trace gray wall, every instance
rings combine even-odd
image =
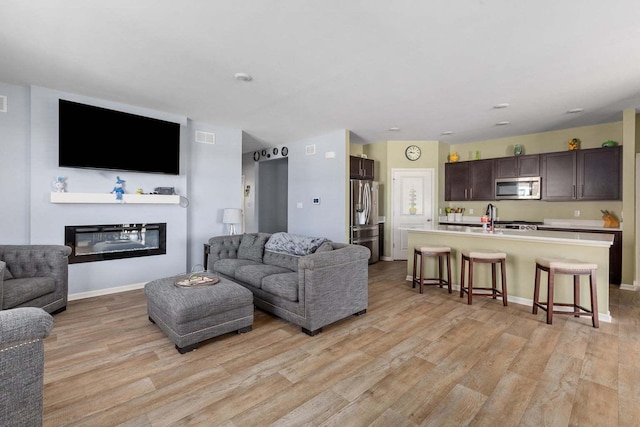
[[[35,87],[28,88],[1,84],[0,95],[8,95],[10,113],[0,114],[0,135],[3,153],[0,157],[2,177],[0,213],[3,225],[0,242],[15,244],[43,243],[64,244],[64,225],[157,222],[167,222],[167,255],[69,265],[70,296],[105,293],[116,288],[140,284],[159,277],[181,273],[202,262],[203,243],[211,236],[224,233],[220,215],[224,207],[240,207],[241,151],[241,131],[192,123],[185,117],[97,99]],[[181,123],[181,172],[180,176],[63,168],[57,167],[57,104],[61,98]],[[184,199],[182,205],[130,204],[51,204],[52,181],[59,175],[67,176],[67,192],[108,193],[113,189],[116,175],[126,180],[125,190],[132,194],[139,187],[148,193],[158,186],[173,186]],[[194,142],[195,129],[216,132],[216,145],[206,145]],[[120,150],[126,156],[126,147],[118,147],[114,141],[114,151]]]
[[[0,244],[21,244],[29,241],[29,157],[30,147],[28,143],[29,127],[29,92],[28,88],[0,83],[0,94],[7,97],[8,111],[0,114]]]
[[[347,173],[347,131],[339,130],[328,134],[298,141],[289,146],[289,175],[288,232],[293,233],[314,236],[321,236],[337,242],[345,242],[346,230],[346,193],[348,180]],[[312,197],[319,197],[322,202],[318,205],[312,205]],[[315,154],[308,154],[308,149],[315,145]],[[327,158],[327,153],[333,153],[335,157]]]

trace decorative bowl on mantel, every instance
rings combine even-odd
[[[617,142],[612,140],[607,140],[602,143],[602,147],[613,147],[617,146]]]

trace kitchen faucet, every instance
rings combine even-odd
[[[490,203],[487,207],[485,215],[489,216],[489,218],[490,226],[489,231],[494,231],[495,210],[495,206]]]

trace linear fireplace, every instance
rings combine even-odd
[[[65,226],[65,244],[73,249],[69,259],[69,264],[128,258],[166,254],[166,223],[147,223],[145,224],[86,225]]]

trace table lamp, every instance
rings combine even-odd
[[[236,235],[236,224],[240,224],[242,221],[242,210],[238,208],[224,208],[223,213],[222,223],[229,225],[229,235]]]

